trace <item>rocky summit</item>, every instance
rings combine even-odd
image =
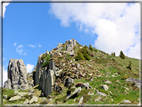
[[[124,55],[122,51],[120,52],[120,56],[115,56],[115,54],[109,54],[95,48],[89,45],[89,47],[80,45],[75,39],[71,39],[63,43],[59,43],[56,48],[55,48],[50,51],[46,50],[46,52],[39,55],[37,59],[37,63],[32,73],[27,73],[26,67],[22,59],[18,60],[19,59],[10,59],[8,67],[8,80],[4,82],[3,95],[3,104],[21,104],[25,105],[38,104],[78,104],[76,105],[85,104],[129,104],[139,104],[140,100],[139,92],[141,87],[141,82],[139,78],[139,59],[130,58]]]

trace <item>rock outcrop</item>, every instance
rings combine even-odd
[[[47,96],[51,94],[53,85],[53,78],[54,74],[53,70],[49,69],[48,71],[44,71],[42,77],[41,76],[42,82],[40,83],[41,89],[42,87],[42,92],[43,92],[45,96]]]
[[[59,43],[56,48],[56,51],[61,51],[62,49],[62,43]]]
[[[73,51],[73,47],[77,44],[77,41],[75,39],[70,39],[68,42],[67,46],[66,44],[66,50],[69,51]]]
[[[39,84],[40,79],[41,77],[42,72],[43,74],[43,69],[41,69],[42,67],[43,60],[41,58],[43,54],[40,54],[38,58],[38,61],[36,67],[36,71],[34,81],[35,81],[35,85]]]
[[[5,83],[4,86],[5,88],[14,89],[26,89],[28,88],[27,83],[27,72],[26,67],[22,59],[18,60],[19,59],[10,59],[8,69],[8,79]]]

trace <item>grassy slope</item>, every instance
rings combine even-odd
[[[64,87],[63,83],[60,83],[60,86],[62,86],[63,90],[61,94],[55,94],[54,91],[51,95],[53,98],[54,99],[48,103],[51,104],[56,104],[54,103],[63,104],[78,104],[79,100],[83,95],[84,97],[83,103],[88,104],[117,104],[121,102],[123,100],[129,100],[133,103],[131,104],[138,104],[139,102],[139,89],[134,86],[131,86],[131,84],[125,82],[125,78],[131,77],[140,79],[139,78],[139,60],[127,57],[124,58],[126,59],[122,59],[118,56],[112,56],[98,50],[98,52],[94,51],[90,52],[95,55],[93,56],[95,57],[91,57],[91,61],[84,60],[82,61],[73,61],[74,57],[71,57],[70,60],[71,60],[75,63],[80,63],[86,70],[87,71],[82,70],[81,69],[82,73],[92,74],[94,75],[88,75],[79,79],[75,79],[75,84],[79,82],[85,83],[88,82],[93,89],[86,90],[84,89],[81,93],[83,94],[79,94],[75,99],[77,100],[74,102],[74,99],[69,99],[65,101],[66,95],[66,93],[68,89]],[[102,100],[95,102],[95,99],[99,97],[100,96],[96,95],[95,89],[98,89],[99,91],[104,93],[107,94],[107,97],[102,97]],[[112,82],[111,84],[107,84],[109,86],[109,90],[107,91],[106,91],[100,87],[101,85],[105,84],[103,80],[107,79]],[[53,58],[57,65],[59,65],[59,61],[60,62],[66,63],[67,70],[68,68],[69,70],[68,66],[69,66],[63,58],[60,58],[57,56]],[[37,87],[35,90],[36,90],[34,94],[35,95],[39,97],[39,103],[42,99],[43,98],[38,96],[40,95],[41,89],[40,91]],[[74,47],[75,52],[75,56],[76,54],[81,45],[79,44]],[[132,69],[131,71],[126,68],[129,65],[129,61],[133,62],[132,63]],[[94,81],[89,81],[85,79],[87,78],[91,78],[92,76],[93,80]],[[8,92],[10,93],[3,92],[3,95],[11,93],[11,94],[14,92],[10,91]],[[93,95],[87,95],[88,92],[92,92],[95,94]],[[119,74],[115,77],[112,77],[112,75],[116,75],[113,73],[117,73]],[[11,104],[12,102],[6,101],[5,104]],[[22,99],[18,101],[21,103],[26,99]],[[90,67],[86,64],[89,64],[93,66],[94,67]],[[126,90],[124,87],[128,88],[130,90]],[[98,74],[96,72],[97,70],[100,71]],[[112,93],[111,95],[109,91],[113,92]],[[91,99],[92,100],[87,100],[87,98]],[[13,102],[15,104],[18,102]],[[98,75],[101,75],[100,78]],[[66,70],[65,68],[62,70]],[[120,83],[116,82],[119,81]],[[66,56],[65,54],[64,57]],[[98,57],[100,58],[95,58]],[[113,61],[112,59],[113,57]]]

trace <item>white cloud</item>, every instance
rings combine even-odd
[[[5,17],[6,7],[10,4],[8,3],[3,3],[3,17]],[[13,0],[0,0],[0,2],[4,1],[2,2],[7,1],[8,1],[8,2]],[[1,16],[1,12],[0,10],[0,14]],[[1,9],[1,4],[0,7]]]
[[[28,63],[26,67],[27,69],[27,73],[30,72],[31,73],[34,67],[34,65],[29,64]]]
[[[37,46],[35,45],[30,45],[30,44],[27,46],[34,48]]]
[[[38,47],[42,47],[40,43]]]
[[[16,49],[16,51],[20,54],[22,54],[23,50],[22,47],[23,49],[23,45],[19,45]]]
[[[26,55],[26,53],[27,52],[23,51],[23,47],[25,47],[23,45],[19,45],[18,47],[17,45],[16,52],[17,52],[21,55]]]
[[[15,41],[14,46],[17,46],[17,43]]]
[[[61,3],[63,4],[57,3],[53,3],[52,5],[51,3],[51,8],[48,13],[54,14],[57,19],[61,20],[61,25],[65,27],[70,25],[70,23],[74,22],[78,25],[77,26],[80,31],[89,32],[93,33],[98,35],[96,40],[94,40],[95,42],[94,44],[96,48],[97,48],[108,53],[115,52],[118,56],[121,50],[128,56],[131,57],[140,58],[140,46],[138,42],[140,42],[140,35],[139,31],[140,27],[140,4],[138,3],[134,3],[130,5],[129,5],[125,3]],[[138,34],[134,33],[138,31]],[[136,52],[133,51],[138,51]]]
[[[8,78],[7,68],[6,70],[4,65],[3,70],[3,85],[4,87],[4,83]]]

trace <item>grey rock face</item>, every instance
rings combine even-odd
[[[5,80],[4,87],[10,89],[11,89],[11,82],[9,78],[6,82]]]
[[[41,58],[43,54],[40,54],[38,58],[38,63],[37,61],[36,69],[35,78],[34,79],[35,85],[39,84],[41,76],[43,72],[41,61],[42,61]]]
[[[25,88],[26,90],[27,86],[26,83],[27,85],[27,72],[26,67],[22,59],[18,60],[19,59],[10,59],[8,69],[8,80],[6,81],[4,86],[6,87],[4,88],[14,89],[18,89]]]
[[[52,87],[54,83],[53,76],[54,78],[54,74],[53,70],[49,69],[48,71],[44,71],[42,77],[42,82],[40,83],[41,85],[42,90],[45,95],[46,96],[50,95],[52,91]]]
[[[49,69],[53,70],[55,72],[59,70],[55,65],[55,62],[51,61],[53,60],[50,60],[49,65]]]
[[[73,47],[77,44],[77,41],[75,39],[70,39],[68,42],[67,46],[66,44],[66,50],[69,51],[73,51]]]

